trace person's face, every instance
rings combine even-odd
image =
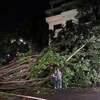
[[[56,70],[59,71],[59,69]]]
[[[55,70],[55,73],[57,73],[57,70]]]

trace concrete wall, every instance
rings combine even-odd
[[[75,16],[77,13],[76,9],[72,10],[63,12],[62,13],[58,15],[52,16],[46,18],[46,21],[49,25],[49,29],[54,30],[54,25],[60,24],[65,25],[66,21],[70,20],[73,19],[71,20],[76,20],[75,17]]]

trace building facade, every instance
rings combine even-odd
[[[55,32],[55,36],[53,37],[57,37],[58,32],[61,30],[62,26],[65,26],[66,22],[66,21],[71,20],[77,21],[75,18],[76,13],[77,15],[76,4],[78,3],[73,0],[51,0],[49,4],[50,4],[51,8],[47,10],[46,11],[46,15],[47,13],[48,17],[46,17],[46,21],[49,25],[49,30],[54,30]]]

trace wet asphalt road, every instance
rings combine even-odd
[[[31,94],[30,96],[41,98],[43,99],[36,99],[39,100],[45,99],[50,100],[100,100],[100,89],[92,90],[87,90],[73,89],[66,89],[68,90],[63,89],[61,90],[55,90],[55,92],[47,94],[39,95],[34,96],[34,95]],[[35,99],[29,99],[25,98],[27,99],[20,97],[14,97],[16,98],[2,99],[5,100],[37,100]]]

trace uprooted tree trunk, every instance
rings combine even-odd
[[[45,47],[40,53],[36,55],[32,55],[31,58],[32,58],[30,61],[30,57],[28,57],[20,61],[20,60],[17,61],[6,66],[0,68],[0,83],[1,81],[0,85],[0,89],[2,90],[5,89],[9,88],[7,89],[11,89],[22,88],[20,87],[24,88],[28,86],[34,86],[32,85],[42,83],[37,81],[38,80],[42,80],[42,79],[26,80],[27,75],[30,73],[30,69],[36,65],[37,63],[38,65],[38,60],[48,51],[48,47]],[[31,81],[31,85],[30,83]]]
[[[43,55],[51,48],[50,46],[45,48],[44,48],[42,52],[41,53],[36,55],[32,55],[33,59],[33,60],[30,61],[30,57],[28,57],[24,59],[22,60],[24,61],[21,61],[19,60],[7,66],[5,66],[1,68],[0,69],[0,90],[10,90],[22,88],[26,88],[30,86],[42,85],[44,83],[50,80],[51,75],[44,78],[38,78],[31,80],[26,80],[27,75],[30,73],[30,69],[36,65],[37,63],[38,65],[38,61],[42,56],[43,58]],[[80,51],[85,45],[86,44],[82,45],[82,47],[81,47],[69,57],[66,61],[69,61],[75,54],[76,56],[76,53]]]

